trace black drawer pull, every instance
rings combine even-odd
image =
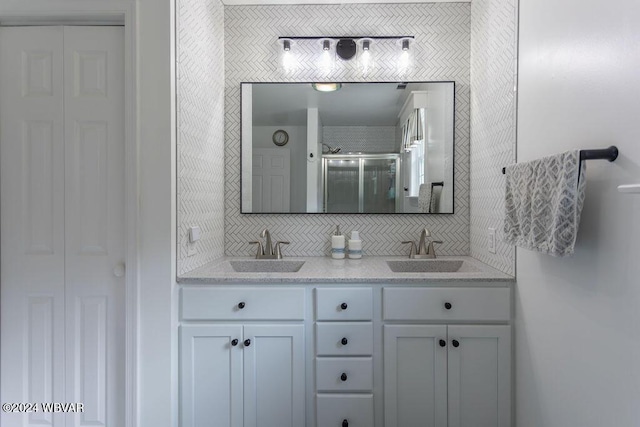
[[[342,422],[342,427],[348,427],[349,425],[348,420],[344,419]]]
[[[340,306],[342,310],[346,310],[348,308],[348,304],[346,303],[342,303]]]
[[[242,302],[238,303],[238,308],[241,309],[245,308],[245,304],[246,306],[245,302]]]
[[[238,343],[238,339],[234,339],[231,341],[231,345],[233,346],[236,346]]]
[[[246,339],[245,341],[244,339],[244,346],[246,347],[250,346],[251,342],[251,340],[250,339]]]
[[[445,301],[444,306],[446,310],[450,310],[452,308],[452,304],[448,302],[446,302]]]
[[[442,339],[439,340],[439,344],[441,347],[445,347],[446,345],[446,341]]]
[[[453,341],[452,339],[452,343],[453,347],[457,348],[457,347],[461,346],[460,345],[459,341],[458,341],[454,339]]]
[[[341,340],[341,344],[344,346],[346,346],[348,343],[348,341],[346,337],[343,337]]]
[[[340,377],[341,381],[343,381],[343,382],[347,380],[347,375],[346,373],[342,373]]]

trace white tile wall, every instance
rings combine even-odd
[[[516,94],[517,24],[517,0],[474,0],[471,4],[471,149],[470,153],[471,173],[471,232],[470,239],[472,256],[508,274],[515,274],[515,251],[513,246],[502,243],[504,208],[504,176],[501,171],[502,167],[515,162],[516,150]],[[487,228],[496,228],[496,255],[487,251]]]
[[[322,131],[323,141],[333,148],[341,148],[340,154],[352,152],[385,153],[399,152],[400,141],[396,142],[396,130],[395,126],[323,126]],[[328,150],[325,146],[323,150]]]
[[[407,250],[399,241],[418,238],[420,230],[426,226],[431,229],[435,237],[445,241],[440,250],[440,254],[465,255],[470,253],[469,232],[469,115],[470,3],[431,3],[427,4],[379,4],[264,6],[225,6],[225,13],[225,251],[227,255],[246,256],[253,252],[247,242],[256,239],[262,228],[268,227],[275,239],[292,241],[285,251],[285,255],[320,256],[329,254],[329,235],[337,223],[346,231],[357,229],[361,232],[365,253],[371,255],[403,255]],[[455,214],[451,215],[296,215],[240,214],[240,82],[293,81],[326,80],[348,81],[456,80]],[[404,78],[397,74],[393,53],[388,49],[377,63],[377,68],[364,80],[351,63],[339,63],[330,76],[321,76],[312,60],[315,56],[308,50],[304,50],[301,65],[293,74],[287,74],[280,65],[277,38],[281,36],[316,36],[321,35],[415,35],[415,41],[411,48],[414,55],[414,68]]]
[[[177,217],[178,258],[177,269],[179,275],[203,265],[224,254],[224,31],[224,9],[220,0],[177,0],[177,38],[177,124],[178,128],[177,143],[177,198],[178,202]],[[202,229],[202,237],[196,247],[196,255],[187,257],[188,229],[195,224]]]

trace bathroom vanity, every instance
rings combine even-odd
[[[247,258],[223,258],[180,278],[180,380],[181,426],[248,427],[252,426],[293,427],[380,427],[445,426],[506,427],[511,425],[511,290],[513,278],[468,257],[444,257],[433,260],[410,260],[398,257],[371,257],[358,260],[336,260],[320,257],[275,260],[254,260]],[[287,272],[272,269],[296,270]]]

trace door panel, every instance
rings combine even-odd
[[[1,367],[2,387],[0,391],[3,402],[64,402],[64,303],[64,173],[62,27],[22,28],[0,28],[0,181],[1,261],[0,272],[1,294]],[[64,415],[38,412],[27,414],[0,413],[0,424],[15,426],[47,425],[55,427],[63,426]]]
[[[298,427],[304,425],[305,415],[305,393],[304,338],[304,325],[253,325],[244,327],[244,338],[250,340],[249,345],[244,347],[244,427]]]
[[[505,325],[494,326],[474,325],[450,325],[448,329],[449,341],[449,427],[507,427],[511,425],[510,404],[510,371],[510,327]],[[460,344],[456,347],[452,345],[454,339]]]
[[[0,29],[0,178],[2,237],[1,255],[2,391],[3,402],[84,402],[84,413],[71,414],[38,412],[25,415],[1,414],[2,425],[97,426],[124,426],[124,278],[114,276],[114,268],[124,264],[124,40],[122,27],[16,27]]]
[[[446,340],[446,325],[384,325],[384,381],[385,427],[447,427],[447,349],[439,344],[440,340]]]
[[[67,348],[67,402],[91,402],[92,409],[80,414],[69,414],[70,423],[75,426],[113,426],[124,425],[124,349],[125,319],[124,303],[125,287],[124,276],[114,271],[125,262],[124,227],[124,87],[124,34],[122,27],[64,27],[65,111],[65,191],[66,249],[65,266],[66,276]]]
[[[252,202],[253,208],[253,212],[290,212],[290,176],[291,172],[290,157],[290,150],[281,148],[277,149],[271,149],[255,148],[253,151],[252,174],[253,172],[253,198]]]
[[[180,426],[185,427],[242,427],[242,325],[188,325],[180,327],[180,399],[181,417]],[[238,340],[235,346],[233,340]]]

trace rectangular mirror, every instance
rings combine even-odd
[[[454,82],[386,82],[378,83],[241,83],[241,213],[454,213]]]

